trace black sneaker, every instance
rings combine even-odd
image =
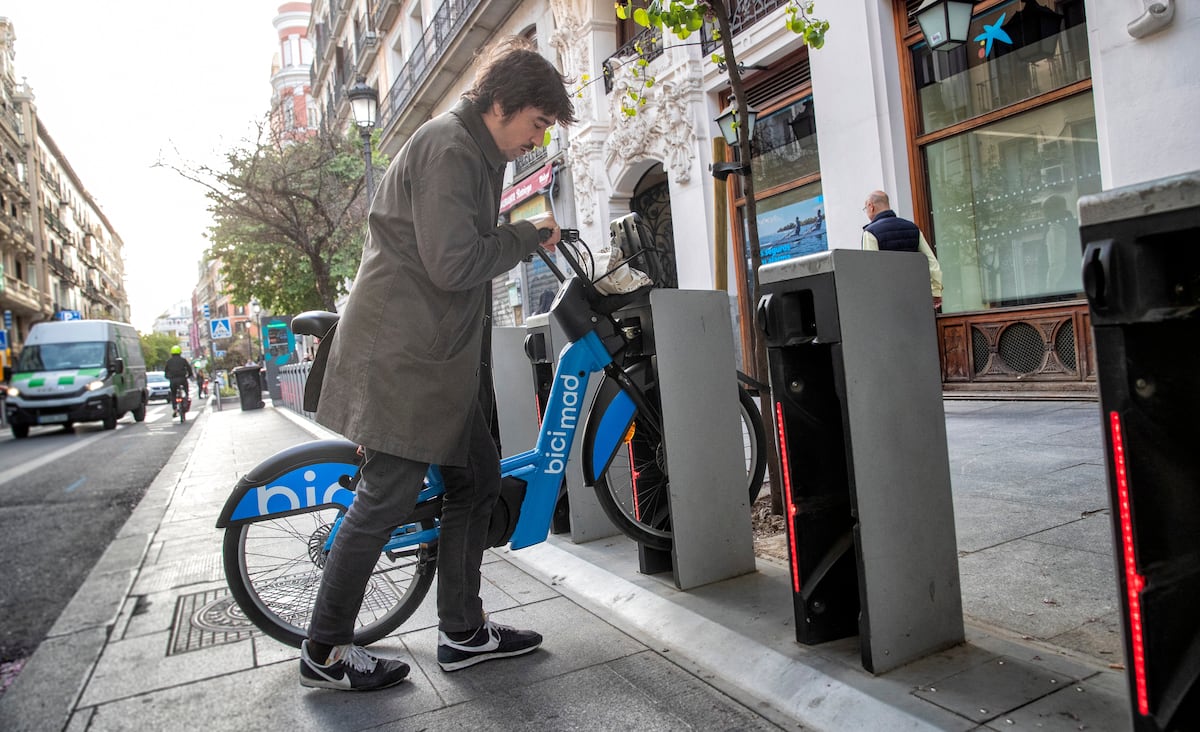
[[[457,671],[487,660],[516,656],[531,652],[540,646],[543,640],[541,635],[533,631],[520,630],[485,620],[485,624],[469,639],[464,641],[455,641],[439,630],[438,662],[443,671]]]
[[[325,664],[318,664],[309,656],[307,640],[302,643],[300,666],[300,685],[307,687],[357,691],[366,691],[386,688],[401,682],[409,672],[409,665],[399,660],[378,658],[359,646],[349,645],[335,646]]]

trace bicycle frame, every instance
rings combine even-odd
[[[526,485],[519,516],[509,542],[512,548],[520,549],[546,540],[581,414],[587,412],[583,404],[589,374],[606,370],[614,361],[589,318],[587,329],[564,347],[561,352],[535,448],[500,460],[502,476],[520,479]],[[316,446],[311,443],[283,451],[241,479],[227,502],[218,521],[217,528],[305,512],[320,506],[348,508],[354,496],[352,487],[358,471],[355,445],[346,441],[325,441]],[[635,399],[622,391],[621,398],[608,400],[601,415],[591,414],[588,419],[599,419],[594,454],[608,456],[597,463],[607,465],[637,412]],[[437,539],[439,527],[422,529],[415,521],[396,528],[383,551],[401,553]],[[439,469],[431,466],[416,506],[439,498],[446,491]],[[561,290],[552,311],[557,309],[561,300],[573,300],[562,306],[565,311],[586,300],[569,285]],[[328,552],[340,525],[340,516],[322,547]],[[309,463],[297,467],[296,458],[306,457]],[[576,320],[574,333],[584,329]],[[291,467],[279,475],[274,472]]]

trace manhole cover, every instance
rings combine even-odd
[[[226,589],[216,589],[180,596],[177,601],[167,654],[169,656],[202,649],[208,647],[236,642],[251,637],[256,631]]]

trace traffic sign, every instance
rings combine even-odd
[[[6,330],[0,330],[0,350],[7,349],[8,345],[7,332]]]
[[[210,331],[212,339],[223,339],[230,338],[232,334],[229,318],[219,318],[210,320]]]
[[[202,306],[202,313],[204,318],[207,319],[210,317],[210,308],[209,304],[205,303]]]

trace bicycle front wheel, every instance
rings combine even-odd
[[[308,512],[228,527],[225,532],[223,551],[225,573],[232,594],[247,618],[270,637],[298,648],[306,636],[327,556],[324,546],[341,510],[324,506]],[[381,553],[370,576],[355,625],[354,643],[365,646],[386,636],[397,628],[416,610],[429,590],[436,569],[436,543],[399,553]],[[422,522],[420,528],[432,528],[432,522]]]
[[[669,506],[669,479],[665,447],[660,436],[650,429],[642,429],[636,416],[633,425],[606,471],[596,479],[595,490],[601,507],[622,533],[650,548],[668,550],[673,545]],[[761,489],[765,468],[763,459],[765,436],[759,411],[752,397],[738,385],[739,408],[749,504],[753,504]],[[659,396],[656,387],[645,391],[646,399],[657,408]]]

